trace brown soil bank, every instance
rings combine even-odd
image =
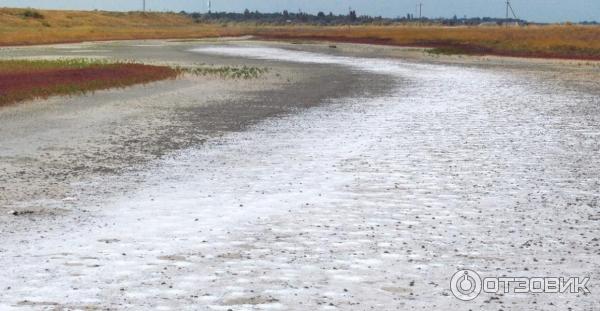
[[[557,25],[518,27],[456,27],[395,25],[391,26],[319,26],[301,25],[285,26],[245,24],[199,24],[184,15],[168,13],[53,11],[41,11],[25,9],[0,9],[0,45],[24,45],[109,40],[140,39],[201,38],[252,35],[267,39],[302,40],[322,40],[355,43],[369,43],[402,46],[431,47],[437,53],[509,56],[593,60],[600,60],[600,26]]]

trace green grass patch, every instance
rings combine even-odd
[[[243,66],[239,67],[231,66],[216,66],[200,65],[195,67],[176,67],[176,69],[184,73],[200,76],[215,76],[226,79],[255,79],[260,77],[269,71],[269,69],[265,68],[249,66]]]

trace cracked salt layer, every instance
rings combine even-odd
[[[467,267],[489,274],[546,275],[585,275],[600,279],[597,222],[588,220],[588,214],[596,214],[600,171],[599,137],[580,134],[598,132],[600,116],[575,114],[568,106],[598,106],[598,99],[585,93],[574,96],[541,80],[524,80],[507,72],[409,63],[393,60],[359,59],[267,48],[211,47],[196,52],[288,61],[336,64],[398,77],[398,89],[387,97],[342,99],[326,106],[264,122],[244,132],[234,134],[163,161],[159,170],[148,172],[142,192],[123,198],[101,212],[95,227],[74,228],[71,232],[51,233],[40,243],[11,245],[0,260],[7,269],[0,277],[0,288],[12,288],[0,294],[1,307],[99,307],[177,310],[325,309],[410,308],[454,309],[466,306],[450,295],[447,283],[457,268]],[[475,301],[477,309],[589,309],[600,304],[598,294],[577,297],[557,295],[503,295],[495,302]]]

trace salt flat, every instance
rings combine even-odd
[[[600,304],[600,298],[593,286],[600,279],[598,211],[600,179],[600,108],[598,83],[570,81],[538,68],[503,68],[350,56],[254,42],[181,47],[187,58],[221,57],[286,67],[286,75],[300,68],[344,73],[355,92],[347,91],[312,99],[320,104],[295,107],[284,112],[262,116],[235,130],[203,133],[203,141],[175,148],[135,170],[79,180],[69,194],[76,198],[60,208],[76,210],[81,219],[60,218],[51,230],[43,227],[44,221],[18,220],[30,229],[14,228],[0,240],[0,260],[6,271],[0,276],[0,308],[5,309],[49,309],[270,310],[368,310],[422,309],[545,310],[592,310]],[[549,276],[590,276],[592,294],[527,294],[483,295],[472,302],[459,301],[450,292],[449,280],[458,269],[470,268],[486,275]],[[188,81],[189,92],[177,93],[182,99],[200,92]],[[314,91],[336,82],[334,77],[311,86]],[[249,111],[267,104],[268,95],[250,105]],[[287,96],[283,101],[304,102],[302,97]],[[116,193],[107,184],[123,185]],[[263,95],[274,90],[264,85]],[[223,100],[235,101],[236,93]],[[108,189],[102,194],[92,189]]]

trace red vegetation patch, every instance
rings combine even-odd
[[[56,67],[48,66],[23,66],[23,68],[15,68],[14,65],[2,67],[3,63],[0,63],[0,106],[36,98],[46,98],[53,95],[63,95],[81,93],[115,87],[124,87],[136,84],[145,83],[177,77],[177,70],[167,67],[125,63],[107,64],[92,64],[80,66],[76,68],[68,68],[74,66],[63,66],[59,63]]]

